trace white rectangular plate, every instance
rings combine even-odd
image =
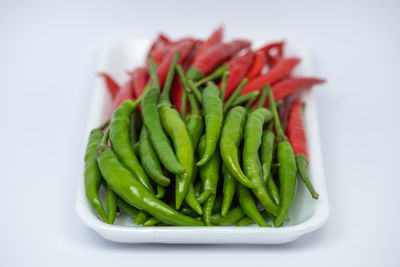
[[[305,126],[309,149],[310,163],[309,171],[311,179],[320,196],[319,200],[313,200],[303,183],[299,180],[295,203],[289,215],[291,222],[280,228],[262,228],[255,225],[243,227],[150,227],[136,226],[133,220],[124,213],[117,218],[114,225],[109,225],[99,220],[85,197],[84,182],[83,176],[79,178],[76,203],[76,210],[79,216],[86,225],[96,231],[105,238],[116,242],[133,243],[170,243],[215,244],[219,243],[236,244],[242,243],[257,244],[276,244],[289,242],[295,240],[304,234],[311,232],[323,226],[329,216],[329,208],[321,155],[318,130],[316,105],[312,91],[303,94],[307,107],[305,113]],[[143,63],[150,41],[143,39],[131,39],[110,46],[102,53],[98,70],[110,73],[121,83],[127,79],[126,72]],[[102,79],[96,77],[91,113],[87,132],[99,125],[110,116],[112,109],[112,102]],[[286,45],[285,53],[290,56],[298,56],[303,60],[295,71],[295,75],[312,76],[310,57],[302,44],[289,38]],[[279,40],[279,38],[261,38],[254,42],[256,48],[270,40]]]

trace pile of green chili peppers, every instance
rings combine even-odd
[[[243,96],[239,95],[241,89],[247,82],[246,78],[227,101],[223,101],[228,72],[207,83],[201,83],[187,80],[181,66],[177,64],[180,54],[176,53],[168,73],[164,86],[161,91],[153,59],[149,56],[152,81],[140,99],[124,101],[114,112],[111,119],[99,127],[91,131],[85,155],[85,167],[84,174],[86,195],[92,207],[105,223],[113,224],[121,211],[134,218],[136,224],[146,226],[226,226],[230,225],[243,226],[254,223],[266,227],[274,226],[278,227],[289,220],[288,216],[295,198],[298,171],[293,150],[285,135],[279,120],[276,104],[268,84],[265,86],[261,95]],[[173,79],[181,79],[190,108],[188,114],[178,112],[171,103],[170,94]],[[105,189],[105,208],[98,192],[102,185]],[[267,110],[263,105],[269,95],[270,106]],[[221,78],[222,90],[215,83]],[[257,106],[252,105],[257,97],[259,102]],[[141,112],[136,108],[141,104]]]

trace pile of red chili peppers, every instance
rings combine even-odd
[[[308,172],[309,157],[303,121],[303,113],[305,106],[302,102],[302,93],[323,82],[321,78],[292,76],[292,72],[301,62],[301,58],[285,56],[285,45],[283,41],[272,42],[254,50],[250,41],[242,39],[223,41],[223,28],[219,27],[205,40],[186,38],[172,40],[164,34],[159,34],[150,46],[146,63],[128,72],[129,78],[120,85],[107,72],[100,73],[114,102],[114,110],[111,119],[91,132],[85,156],[85,183],[86,195],[92,207],[104,222],[113,224],[122,210],[134,218],[137,225],[152,226],[158,225],[197,226],[246,225],[255,223],[261,226],[281,226],[290,220],[289,215],[295,198],[298,176],[303,181],[314,200],[319,196],[312,184]],[[106,192],[104,209],[99,193],[100,186],[105,186]]]

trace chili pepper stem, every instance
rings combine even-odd
[[[151,55],[148,55],[148,59],[150,63],[150,72],[153,78],[153,86],[159,93],[160,91],[160,86],[157,73],[155,64]]]
[[[222,65],[221,67],[217,68],[214,72],[198,81],[196,84],[196,86],[200,86],[205,83],[213,80],[219,78],[224,75],[229,68],[227,65]]]
[[[243,88],[248,82],[247,78],[244,78],[237,88],[232,94],[226,102],[224,108],[224,113],[226,113],[228,111],[232,104],[239,95]]]
[[[227,84],[227,80],[230,74],[229,71],[225,71],[222,77],[221,94],[221,99],[223,100],[225,99],[225,95]]]
[[[268,91],[272,90],[271,89],[269,84],[265,84],[267,85],[264,85],[264,87],[260,96],[259,102],[257,106],[257,108],[259,108],[263,107],[267,97]]]
[[[109,119],[104,122],[98,127],[96,129],[100,130],[104,130],[110,123],[111,119]]]
[[[307,173],[308,160],[307,159],[304,155],[300,154],[298,155],[296,155],[296,162],[298,170],[299,173],[302,180],[308,189],[314,199],[318,199],[319,197],[319,195],[315,190],[311,182]]]
[[[193,80],[188,79],[188,84],[191,90],[192,90],[196,97],[199,102],[202,103],[202,94],[198,88],[193,81]]]
[[[275,125],[275,129],[277,134],[277,141],[280,142],[287,141],[287,139],[286,135],[285,135],[280,122],[278,113],[277,112],[276,103],[275,103],[273,94],[271,90],[268,90],[269,99],[270,99],[271,112],[272,112]]]

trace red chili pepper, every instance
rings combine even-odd
[[[297,92],[310,88],[314,85],[322,83],[326,82],[325,81],[325,80],[317,78],[301,77],[292,77],[278,83],[274,85],[271,89],[273,94],[276,101],[282,99],[283,99]],[[269,101],[267,101],[266,106],[268,106],[269,105]]]
[[[115,109],[124,101],[128,99],[134,99],[132,84],[132,80],[130,78],[128,81],[124,83],[121,87],[121,89],[116,96],[115,100],[114,101],[114,109]]]
[[[195,42],[197,43],[199,41],[192,38],[185,38],[178,40],[178,41],[166,43],[157,50],[155,51],[151,54],[156,65],[160,64],[164,58],[170,51],[174,47],[179,44],[184,43],[188,41]],[[149,62],[148,61],[146,58],[146,66],[148,67]]]
[[[199,48],[195,56],[194,60],[198,59],[201,56],[210,48],[215,45],[221,43],[221,42],[223,38],[223,28],[222,26],[218,28],[211,34],[211,35]]]
[[[278,42],[274,42],[266,45],[258,50],[259,51],[263,51],[266,57],[266,60],[268,65],[270,69],[274,67],[278,62],[282,60],[284,56],[283,52],[283,48],[285,43],[282,41]]]
[[[289,140],[293,148],[295,155],[302,154],[308,159],[308,154],[305,134],[303,126],[302,111],[302,107],[300,99],[295,99],[292,104],[289,112],[288,123],[286,129],[286,133]]]
[[[132,74],[133,80],[133,90],[135,97],[137,97],[141,96],[147,84],[148,77],[148,73],[146,68],[144,67],[139,67],[135,69]]]
[[[169,68],[173,60],[175,53],[179,51],[180,53],[180,57],[178,63],[181,64],[186,60],[192,50],[196,45],[197,44],[197,40],[191,39],[186,39],[185,41],[179,42],[171,48],[167,54],[159,65],[157,69],[157,73],[159,81],[161,87],[163,87]]]
[[[255,90],[261,91],[264,85],[267,84],[271,84],[289,75],[296,65],[300,62],[300,58],[288,58],[279,62],[276,66],[266,73],[250,81],[243,89],[241,93],[241,94],[245,94],[251,92]]]
[[[246,78],[249,80],[251,80],[260,75],[261,72],[266,64],[266,59],[265,55],[263,51],[257,51],[255,54],[255,56],[252,64],[248,72],[247,73]]]
[[[311,194],[314,199],[318,199],[319,195],[314,188],[310,180],[309,176],[307,172],[307,168],[309,163],[309,159],[307,147],[306,137],[304,129],[302,114],[303,115],[302,105],[299,97],[293,101],[290,109],[288,118],[288,122],[286,130],[286,134],[295,154],[297,168],[301,178]]]
[[[148,54],[152,54],[159,49],[167,44],[170,44],[171,42],[169,38],[165,35],[161,33],[160,33],[154,41],[150,47]]]
[[[120,87],[114,79],[108,74],[104,72],[100,72],[99,74],[98,72],[98,76],[103,77],[105,80],[108,92],[111,94],[112,99],[115,99],[116,96],[120,90]]]
[[[235,58],[226,63],[229,67],[229,78],[228,76],[224,99],[227,99],[232,93],[240,83],[242,81],[249,69],[254,57],[254,52],[250,50],[245,54],[241,56]],[[219,88],[221,88],[222,84],[220,81]]]
[[[205,52],[199,57],[195,60],[190,68],[187,73],[187,77],[190,79],[197,80],[210,73],[217,67],[222,64],[227,60],[232,57],[238,52],[243,49],[248,47],[252,44],[248,41],[244,40],[237,40],[227,43],[221,43],[213,46]]]

